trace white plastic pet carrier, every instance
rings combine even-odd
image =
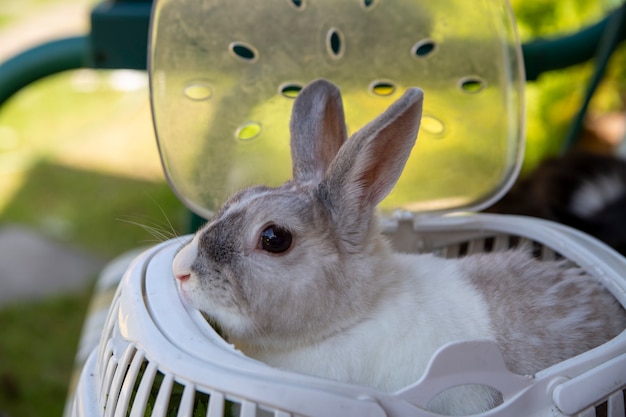
[[[471,253],[498,251],[529,243],[540,259],[568,258],[600,280],[626,307],[626,262],[616,252],[589,236],[558,224],[529,218],[468,213],[489,205],[508,189],[519,168],[523,146],[523,74],[513,18],[505,0],[406,1],[402,0],[157,0],[153,10],[150,66],[153,112],[162,159],[170,184],[193,211],[208,217],[232,191],[257,183],[276,186],[290,177],[288,121],[293,100],[302,86],[317,78],[326,78],[341,87],[349,130],[354,131],[379,114],[409,86],[420,86],[425,92],[424,117],[417,144],[396,189],[382,205],[385,230],[396,249],[415,252],[432,252],[444,257],[461,257]],[[488,341],[462,342],[443,346],[435,355],[422,379],[392,395],[373,389],[280,370],[246,357],[224,341],[199,312],[185,306],[180,300],[170,266],[175,253],[187,236],[150,248],[132,262],[120,264],[125,273],[115,293],[97,348],[88,353],[68,414],[75,416],[239,416],[338,416],[432,416],[425,408],[435,395],[456,385],[483,384],[502,392],[503,402],[484,416],[625,416],[626,333],[592,350],[527,377],[508,372],[498,348]]]

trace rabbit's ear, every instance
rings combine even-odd
[[[340,90],[333,84],[326,80],[320,79],[311,83],[301,90],[294,102],[290,124],[291,138],[291,149],[293,165],[293,177],[296,182],[321,181],[328,167],[347,138],[345,122]]]
[[[417,88],[411,88],[382,114],[353,135],[344,145],[329,168],[327,175],[320,187],[322,199],[326,200],[341,233],[345,232],[348,240],[355,239],[354,245],[362,235],[356,228],[363,227],[362,233],[369,227],[369,220],[376,205],[380,203],[394,187],[402,172],[416,140],[421,120],[423,100],[423,91]]]

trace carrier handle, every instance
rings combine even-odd
[[[566,382],[562,383],[555,387],[553,394],[553,400],[556,406],[565,414],[574,414],[585,408],[593,405],[597,402],[599,398],[607,398],[613,393],[626,387],[626,352]]]
[[[530,376],[524,376],[513,373],[506,367],[502,353],[495,342],[487,340],[474,340],[449,343],[440,348],[434,355],[421,379],[416,383],[405,388],[397,393],[396,397],[421,408],[426,408],[430,400],[440,393],[455,386],[479,384],[494,388],[502,394],[504,401],[518,394],[533,385],[534,378]]]

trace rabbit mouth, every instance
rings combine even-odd
[[[190,296],[185,288],[185,283],[188,281],[181,281],[179,280],[177,285],[179,294],[184,302],[188,304],[189,305],[193,305],[192,301]]]

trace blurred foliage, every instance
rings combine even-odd
[[[576,66],[543,74],[536,82],[529,82],[526,89],[527,109],[527,145],[524,172],[530,171],[542,158],[559,152],[571,122],[580,107],[586,91],[589,79],[594,69],[593,62],[587,62]],[[575,32],[599,20],[616,7],[620,5],[622,1],[612,0],[589,1],[585,0],[511,0],[522,41],[560,36]],[[589,112],[594,113],[623,110],[624,106],[624,93],[626,86],[625,48],[622,46],[615,51],[604,79],[594,96]]]
[[[562,1],[546,0],[510,0],[516,18],[520,37],[525,41],[541,37],[551,36],[573,32],[605,16],[607,12],[618,5],[617,1],[604,0],[592,2],[585,0],[566,0]]]

